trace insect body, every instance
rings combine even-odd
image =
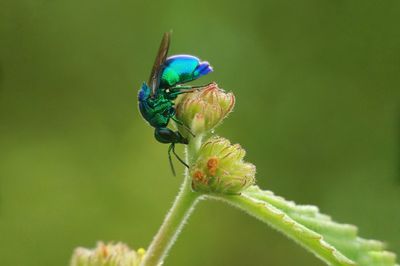
[[[177,55],[167,58],[170,41],[170,32],[164,34],[148,83],[143,83],[138,95],[139,109],[143,117],[155,130],[154,135],[157,141],[164,143],[170,143],[168,154],[172,172],[175,173],[171,158],[171,150],[181,163],[188,167],[180,157],[176,153],[174,148],[176,143],[188,144],[188,140],[177,131],[173,131],[167,127],[171,118],[178,124],[183,125],[175,116],[174,101],[179,94],[192,92],[203,86],[194,86],[180,85],[194,80],[213,71],[208,62],[202,62],[196,57],[189,55]]]

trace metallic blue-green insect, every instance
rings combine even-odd
[[[204,86],[190,86],[180,85],[194,80],[211,72],[212,68],[208,62],[200,61],[197,57],[190,55],[176,55],[167,58],[170,42],[170,32],[164,33],[164,35],[150,75],[148,83],[144,82],[142,85],[138,95],[139,109],[143,117],[155,129],[154,136],[158,142],[170,144],[168,151],[168,157],[174,176],[175,172],[171,158],[171,150],[179,161],[187,167],[187,164],[175,153],[175,144],[179,143],[184,144],[188,144],[188,140],[177,131],[173,131],[167,127],[170,119],[183,126],[193,135],[188,128],[185,127],[182,122],[175,117],[175,112],[174,101],[178,95],[191,92]]]

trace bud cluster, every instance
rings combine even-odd
[[[219,137],[212,137],[204,143],[203,143],[198,153],[198,157],[195,163],[190,167],[189,172],[192,179],[192,186],[193,190],[201,192],[210,193],[237,194],[248,187],[254,184],[255,180],[256,167],[253,164],[242,161],[245,155],[245,150],[238,144],[233,145],[226,139]]]
[[[137,251],[132,250],[126,245],[122,243],[112,244],[104,244],[103,242],[99,242],[95,249],[88,249],[80,247],[75,250],[71,262],[71,266],[100,266],[104,265],[113,266],[139,266],[140,263],[145,253],[144,249],[140,249]]]

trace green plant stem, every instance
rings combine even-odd
[[[191,186],[191,180],[186,168],[184,179],[179,192],[172,206],[159,230],[150,245],[140,266],[155,266],[162,265],[163,261],[190,215],[201,196],[201,194],[192,191]],[[202,137],[200,135],[192,139],[186,149],[186,161],[189,165],[193,161],[193,157],[199,149],[201,144]]]

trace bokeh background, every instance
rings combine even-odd
[[[0,0],[0,265],[67,265],[74,247],[80,246],[93,247],[97,240],[127,242],[132,248],[147,247],[177,193],[181,177],[172,177],[167,160],[167,147],[154,141],[153,131],[142,119],[137,109],[137,89],[147,79],[163,32],[173,29],[171,53],[190,53],[212,62],[215,72],[196,83],[218,82],[220,86],[235,93],[237,100],[235,111],[216,132],[247,148],[247,160],[257,165],[258,185],[299,203],[315,204],[339,221],[358,225],[362,236],[386,241],[390,250],[400,253],[400,2],[396,0],[378,1],[265,1],[127,1]],[[222,203],[202,202],[191,218],[164,265],[276,265],[323,265],[318,259],[267,226]]]

